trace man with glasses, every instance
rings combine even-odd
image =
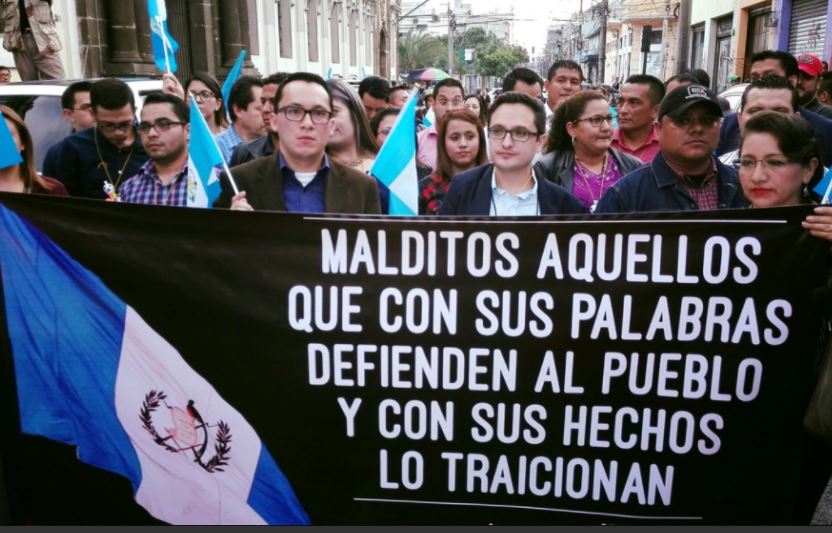
[[[491,163],[462,173],[454,177],[438,215],[530,216],[567,213],[585,213],[586,209],[579,200],[564,189],[541,177],[536,176],[531,165],[535,155],[545,142],[545,113],[542,102],[526,94],[514,91],[502,94],[496,98],[490,110],[488,121],[490,144]]]
[[[72,196],[100,199],[117,200],[116,192],[124,180],[136,174],[148,159],[135,128],[135,105],[133,92],[125,82],[117,79],[104,79],[93,83],[90,92],[90,101],[96,126],[71,135],[62,144],[55,160],[53,177],[61,181]]]
[[[664,211],[709,210],[744,207],[748,205],[742,193],[736,172],[717,160],[712,154],[718,140],[722,111],[715,94],[700,85],[690,85],[676,89],[665,97],[660,106],[658,124],[660,151],[652,162],[628,174],[607,190],[597,206],[596,213],[612,213]]]
[[[119,198],[121,202],[187,207],[188,177],[189,106],[184,100],[171,94],[156,92],[148,95],[145,99],[137,129],[149,158],[136,175],[126,180],[119,188]]]
[[[433,107],[435,119],[432,125],[418,134],[417,139],[417,160],[435,170],[437,166],[438,150],[437,146],[438,138],[438,123],[449,110],[463,107],[464,101],[464,89],[460,81],[452,78],[446,78],[435,85],[433,93],[434,99]]]
[[[321,77],[314,74],[300,72],[290,75],[279,88],[274,100],[274,113],[271,120],[273,129],[280,131],[280,149],[274,156],[257,159],[234,168],[233,176],[240,192],[235,196],[227,176],[221,176],[222,192],[213,207],[226,207],[242,211],[263,210],[316,213],[380,214],[380,199],[375,180],[363,173],[340,164],[326,156],[325,149],[334,129],[332,117],[332,97],[329,87]]]

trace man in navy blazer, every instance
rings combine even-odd
[[[525,94],[512,91],[500,95],[491,107],[488,124],[489,129],[491,163],[454,176],[438,215],[529,216],[559,214],[577,214],[588,212],[582,203],[565,189],[545,179],[535,176],[532,164],[535,155],[545,142],[545,111],[541,102]]]

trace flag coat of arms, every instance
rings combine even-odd
[[[167,21],[167,16],[165,0],[148,0],[148,11],[150,20],[151,40],[155,64],[160,70],[173,73],[177,72],[177,65],[175,55],[179,48],[178,43],[173,39],[168,30]]]
[[[181,358],[181,354],[99,280],[34,227],[0,205],[0,257],[7,323],[14,364],[22,431],[76,446],[79,460],[122,475],[130,480],[136,501],[155,517],[173,524],[306,524],[310,521],[282,472],[247,420]]]

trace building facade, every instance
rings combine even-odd
[[[832,37],[828,36],[827,28],[832,27],[832,3],[826,0],[736,0],[730,3],[718,0],[697,0],[692,3],[689,54],[689,60],[691,68],[703,68],[711,74],[713,90],[721,91],[730,85],[730,79],[734,76],[741,80],[748,79],[750,67],[749,59],[757,52],[768,49],[788,51],[793,54],[811,53],[828,62],[832,53]]]
[[[246,72],[265,75],[279,71],[305,71],[357,79],[374,74],[389,77],[397,71],[397,47],[400,0],[166,0],[169,31],[181,47],[177,54],[178,76],[184,80],[197,71],[207,72],[223,80],[243,48],[247,50]],[[55,0],[52,8],[64,48],[60,53],[68,78],[156,75],[160,74],[153,61],[146,0]],[[0,55],[0,63],[13,64],[10,54]]]

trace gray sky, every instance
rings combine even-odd
[[[531,47],[535,46],[535,52],[539,54],[545,44],[547,27],[551,24],[553,18],[565,19],[578,10],[581,0],[463,0],[463,3],[471,3],[473,14],[490,12],[496,9],[502,11],[508,12],[513,4],[515,20],[513,31],[513,39],[515,43],[525,47],[531,52]],[[431,0],[430,5],[439,11],[440,5],[447,5],[447,0]],[[589,5],[590,0],[583,0],[585,8]]]

